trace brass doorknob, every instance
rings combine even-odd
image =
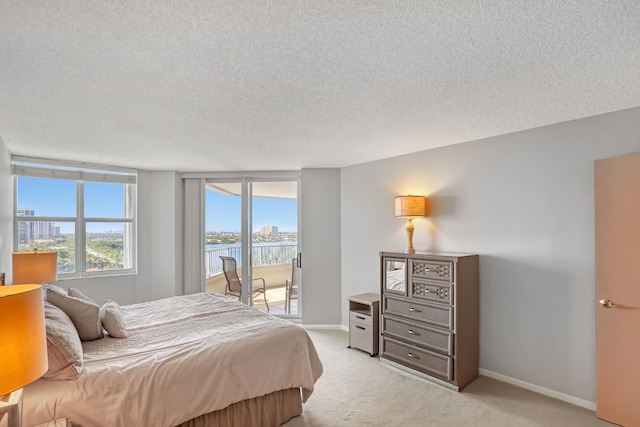
[[[599,300],[599,302],[603,307],[607,308],[611,308],[617,306],[609,299],[605,299],[607,298]]]

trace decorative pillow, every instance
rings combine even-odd
[[[74,288],[69,287],[68,290],[67,295],[84,300],[85,301],[98,305],[92,299],[80,291]]]
[[[124,314],[120,306],[114,301],[107,299],[100,310],[100,316],[104,329],[108,332],[109,336],[116,338],[125,338],[129,336],[126,326]]]
[[[81,342],[76,329],[69,317],[59,308],[48,302],[44,302],[45,321],[47,341],[48,370],[43,376],[43,378],[53,380],[63,380],[76,379],[80,376],[83,366],[83,352]]]
[[[52,289],[58,292],[59,293],[64,294],[68,293],[62,287],[52,284],[45,284],[41,287],[43,287],[43,297],[46,302],[46,297],[47,293],[46,290],[48,289]]]
[[[60,293],[53,289],[47,288],[47,301],[62,309],[72,321],[78,332],[80,339],[86,341],[98,339],[103,337],[102,326],[99,313],[100,308],[97,304],[78,298]]]

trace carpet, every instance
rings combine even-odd
[[[610,427],[614,425],[598,419],[592,411],[483,376],[478,378],[461,392],[456,392],[382,363],[378,358],[356,349],[348,349],[348,333],[342,330],[308,329],[309,334],[315,344],[324,367],[324,373],[316,384],[315,391],[303,408],[303,414],[285,423],[284,427],[385,426],[483,426],[499,427],[538,426],[587,427],[591,426]]]

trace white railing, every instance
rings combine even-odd
[[[260,266],[284,264],[289,264],[297,254],[297,244],[276,244],[278,245],[258,246],[253,246],[251,256],[253,267]],[[205,259],[206,277],[208,278],[214,275],[222,272],[222,260],[218,257],[223,256],[229,256],[235,258],[238,269],[242,264],[242,252],[241,247],[235,246],[228,246],[205,249]]]

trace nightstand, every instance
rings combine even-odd
[[[6,415],[6,425],[9,427],[20,426],[20,412],[19,412],[22,402],[23,388],[4,396],[0,396],[0,423]]]
[[[379,348],[379,295],[375,293],[366,293],[349,297],[349,348],[356,348],[368,352],[372,357],[378,354]]]

